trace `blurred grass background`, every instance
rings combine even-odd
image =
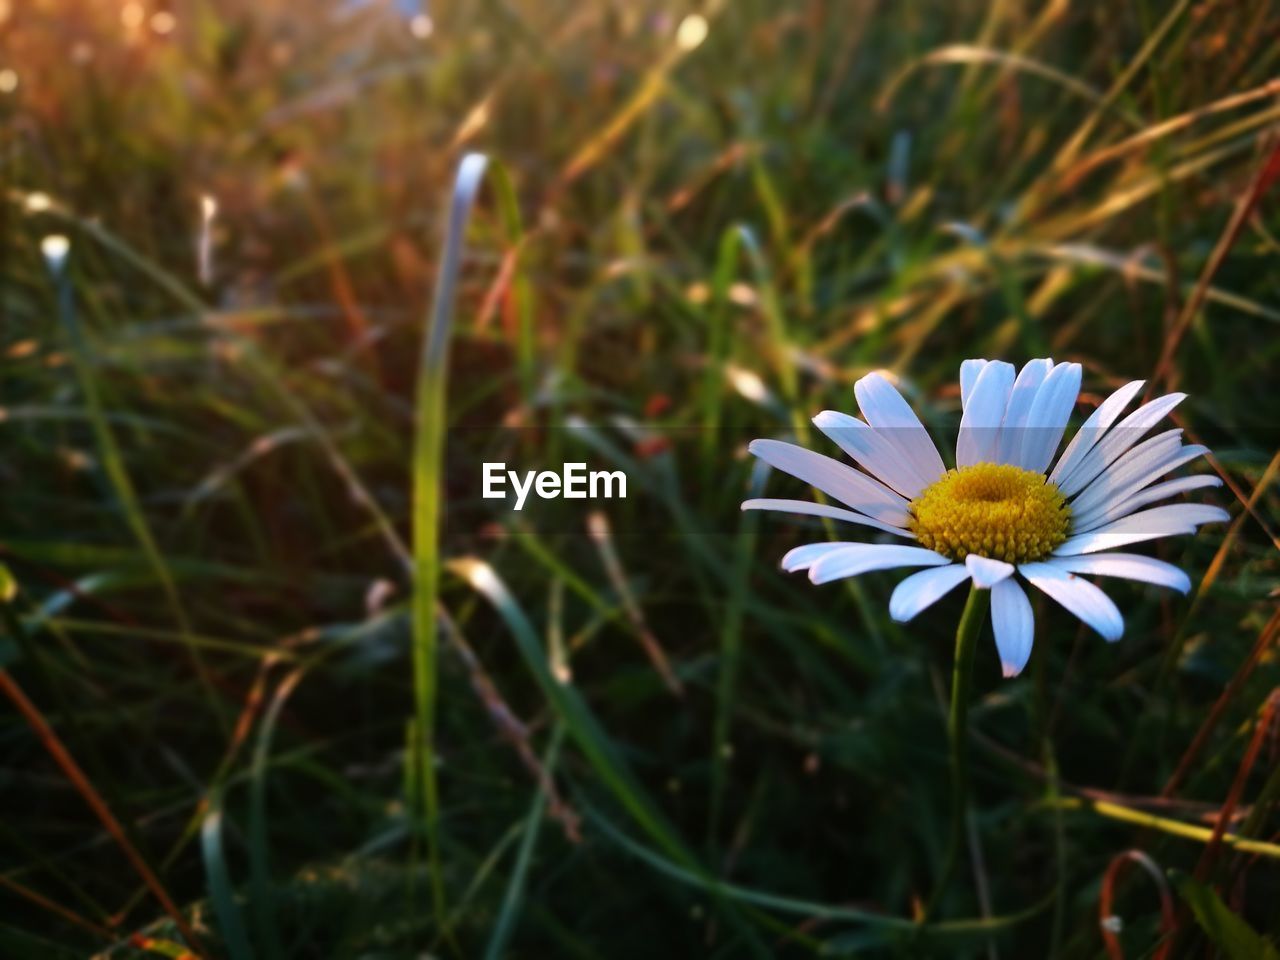
[[[1263,956],[1280,928],[1276,505],[1280,221],[1275,196],[1280,6],[1273,3],[841,2],[666,4],[498,0],[438,4],[31,0],[1,3],[0,559],[8,569],[0,746],[0,957],[181,956],[177,907],[204,957]],[[892,369],[944,446],[956,419],[961,359],[1047,355],[1086,364],[1084,407],[1133,377],[1191,394],[1176,421],[1213,450],[1233,524],[1156,546],[1198,583],[1189,599],[1119,582],[1107,586],[1127,616],[1125,640],[1109,647],[1050,604],[1040,604],[1033,664],[1020,680],[1001,682],[989,636],[979,651],[970,853],[933,929],[914,925],[947,841],[945,687],[959,595],[905,629],[887,620],[887,575],[819,591],[776,572],[782,551],[822,531],[738,514],[737,503],[765,480],[744,454],[751,437],[795,435],[818,409],[853,409],[852,381],[872,368]],[[479,497],[481,460],[536,470],[571,458],[629,472],[629,499],[511,512]],[[472,149],[493,159],[467,232],[447,376],[420,361],[458,159]],[[412,617],[414,550],[438,582],[442,618],[436,650]],[[412,495],[428,423],[439,428],[447,455]],[[60,290],[39,245],[51,233],[72,241]],[[115,837],[84,797],[97,796],[122,824]],[[83,768],[76,781],[42,721]]]

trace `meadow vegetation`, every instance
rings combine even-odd
[[[686,4],[491,0],[433,5],[222,0],[156,5],[110,0],[0,1],[0,551],[3,621],[0,729],[0,957],[181,956],[259,958],[896,956],[1093,958],[1274,956],[1280,928],[1280,665],[1276,652],[1280,207],[1280,5],[1270,2],[766,2]],[[888,574],[815,589],[776,569],[784,550],[823,532],[738,511],[752,491],[808,495],[746,456],[752,437],[815,439],[807,421],[821,409],[853,410],[852,382],[872,369],[891,370],[940,443],[954,436],[961,359],[1043,356],[1085,365],[1080,415],[1129,379],[1190,394],[1173,417],[1227,483],[1209,496],[1233,521],[1154,548],[1192,574],[1191,595],[1116,584],[1127,635],[1109,645],[1041,598],[1034,657],[1023,677],[1004,682],[989,634],[978,649],[972,720],[970,846],[930,925],[916,923],[940,868],[948,830],[947,686],[960,593],[905,627],[887,618]],[[627,499],[509,504],[482,498],[481,463],[526,472],[577,462],[627,475]],[[50,234],[70,240],[60,270],[41,249]]]

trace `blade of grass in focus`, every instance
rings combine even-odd
[[[418,420],[413,459],[414,640],[413,647],[413,671],[417,727],[411,753],[421,757],[414,781],[422,803],[421,815],[427,841],[432,899],[437,922],[443,926],[447,918],[444,885],[440,870],[438,839],[438,798],[433,747],[437,688],[436,669],[437,631],[436,608],[439,594],[442,461],[447,430],[446,399],[449,342],[452,331],[455,291],[470,211],[488,162],[481,154],[470,154],[461,161],[453,191],[418,380],[416,408]]]
[[[441,494],[442,468],[448,426],[447,399],[449,348],[454,322],[456,291],[471,208],[491,162],[484,155],[472,153],[461,160],[453,188],[417,382],[415,407],[417,420],[412,469],[414,582],[413,601],[414,638],[413,649],[415,707],[418,729],[413,745],[421,757],[416,782],[421,793],[423,823],[426,836],[435,916],[447,936],[445,894],[440,868],[438,840],[438,792],[435,768],[434,737],[437,688],[436,657],[438,630],[436,615],[439,593],[441,528],[444,519]],[[510,245],[517,250],[522,242],[519,209],[509,177],[499,165],[493,165],[494,181]],[[521,375],[532,382],[532,332],[525,280],[517,265],[515,281],[520,304]]]

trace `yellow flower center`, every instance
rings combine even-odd
[[[1016,563],[1041,560],[1066,539],[1071,511],[1062,493],[1041,474],[1015,466],[984,463],[950,470],[911,501],[909,527],[923,546],[958,561],[970,554]]]

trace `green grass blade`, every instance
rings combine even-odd
[[[728,291],[736,268],[742,236],[741,228],[735,226],[728,229],[721,235],[706,315],[708,320],[707,347],[702,385],[701,412],[703,479],[710,490],[710,478],[717,471],[716,452],[720,440],[722,401],[725,388],[724,367],[729,358],[728,318],[731,310]]]
[[[851,906],[826,904],[757,890],[740,885],[721,882],[688,870],[628,837],[593,808],[586,807],[587,816],[620,846],[653,869],[684,884],[700,888],[719,897],[778,912],[807,918],[858,923],[883,932],[885,941],[906,937],[955,938],[979,937],[1018,925],[1037,916],[1052,904],[1052,896],[1013,914],[976,919],[953,920],[924,926],[906,918],[888,916]]]
[[[524,827],[523,836],[498,916],[485,952],[485,960],[501,960],[519,912],[536,842],[543,822],[546,804],[546,792],[539,783],[534,790],[534,799]],[[552,732],[551,740],[543,760],[543,768],[549,777],[555,768],[564,732],[563,724],[558,724]]]
[[[718,842],[720,818],[727,776],[729,733],[742,649],[742,624],[759,525],[759,511],[743,512],[733,546],[734,562],[728,600],[720,633],[720,660],[717,680],[711,763],[711,793],[708,838],[709,847]],[[760,463],[753,471],[749,497],[760,497],[768,470]]]
[[[1221,949],[1229,960],[1280,960],[1280,951],[1251,927],[1246,921],[1225,904],[1212,888],[1197,881],[1189,875],[1175,872],[1171,878],[1181,897],[1191,907],[1197,923],[1211,942]]]
[[[255,926],[263,954],[271,960],[283,956],[275,907],[275,893],[271,877],[267,808],[267,784],[272,740],[286,701],[304,675],[306,667],[299,667],[285,677],[278,686],[262,719],[250,767],[250,783],[249,840],[251,901]]]
[[[192,628],[175,579],[149,524],[122,453],[108,418],[91,358],[91,351],[80,324],[75,306],[74,293],[64,253],[63,257],[48,259],[57,291],[58,313],[70,343],[72,362],[92,427],[105,475],[124,514],[127,525],[145,556],[177,625],[184,636],[192,635]],[[227,721],[219,707],[219,700],[202,653],[196,644],[187,644],[188,652],[202,685],[210,710],[225,733]]]
[[[489,161],[481,154],[468,154],[457,170],[417,387],[416,411],[418,420],[412,468],[414,584],[413,603],[413,683],[421,767],[417,779],[427,840],[433,906],[438,923],[444,929],[447,919],[438,845],[438,799],[433,746],[436,691],[437,607],[439,591],[442,463],[447,425],[446,400],[448,350],[452,331],[455,294],[469,215]]]
[[[210,896],[224,945],[231,960],[252,960],[254,955],[250,947],[223,850],[223,816],[220,794],[210,797],[209,807],[201,827],[201,844]]]
[[[550,704],[566,725],[567,731],[586,756],[601,779],[641,827],[669,855],[690,867],[695,862],[647,794],[625,766],[590,707],[573,686],[561,683],[552,674],[548,658],[529,620],[514,597],[492,567],[478,560],[466,558],[450,562],[449,568],[492,603],[510,630],[522,658]]]

